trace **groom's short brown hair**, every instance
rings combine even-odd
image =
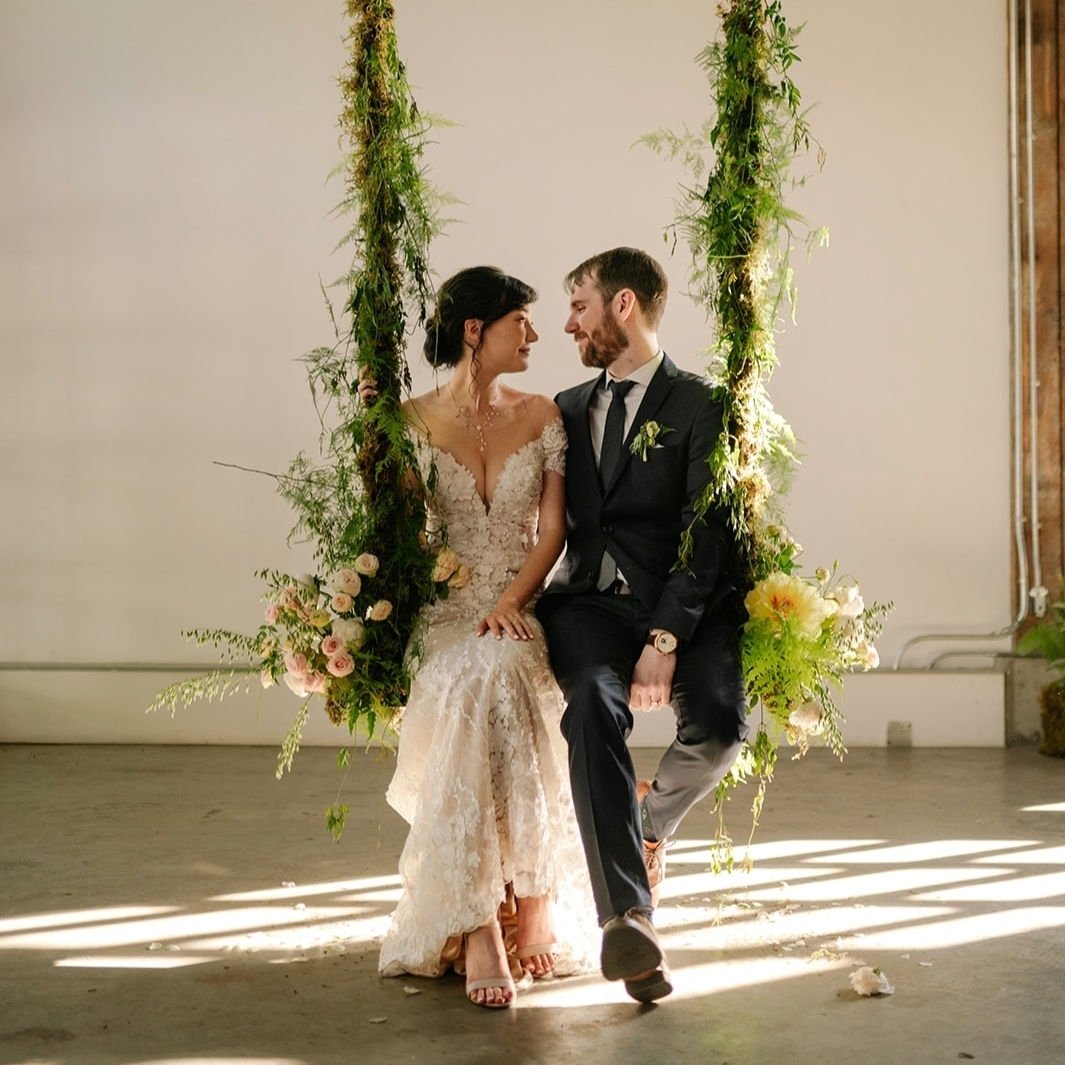
[[[651,256],[639,249],[628,247],[619,247],[591,256],[568,273],[565,280],[567,292],[586,279],[594,282],[605,303],[609,303],[619,290],[629,288],[635,293],[645,320],[653,328],[657,327],[665,308],[668,291],[668,279],[661,265]]]

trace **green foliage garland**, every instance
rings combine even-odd
[[[785,189],[796,183],[788,173],[795,154],[810,149],[810,134],[791,69],[798,60],[795,30],[786,23],[780,0],[732,0],[719,6],[721,33],[697,58],[711,85],[715,114],[697,134],[660,131],[645,138],[646,144],[684,162],[692,176],[666,236],[683,237],[691,250],[690,291],[716,324],[709,371],[723,409],[723,433],[708,461],[713,479],[696,507],[697,516],[724,505],[739,548],[741,570],[757,601],[741,642],[749,703],[760,710],[760,722],[717,795],[721,817],[716,861],[731,866],[732,852],[722,815],[730,789],[753,776],[759,781],[753,807],[755,826],[776,764],[778,744],[783,737],[804,753],[815,734],[842,757],[845,749],[831,689],[853,668],[875,665],[874,641],[888,606],[863,604],[855,584],[820,569],[812,582],[795,576],[798,548],[781,523],[779,498],[787,488],[797,460],[791,427],[774,410],[765,387],[777,363],[774,338],[783,302],[795,303],[789,258],[801,217],[785,205]],[[824,231],[807,232],[807,243],[827,240]],[[684,538],[679,563],[684,564],[691,540]]]
[[[421,605],[447,587],[434,581],[434,560],[423,536],[425,517],[413,448],[399,405],[412,386],[403,351],[410,331],[424,322],[432,291],[427,250],[437,228],[438,197],[427,181],[420,162],[430,125],[415,104],[398,52],[391,0],[347,0],[349,60],[341,80],[345,196],[336,211],[354,219],[339,246],[354,247],[353,265],[336,284],[347,292],[339,319],[324,289],[335,336],[333,345],[315,348],[303,357],[320,425],[319,460],[300,453],[275,484],[297,515],[289,542],[311,542],[320,576],[260,572],[267,587],[267,621],[252,637],[220,629],[186,632],[193,641],[214,646],[233,665],[174,685],[159,694],[151,708],[175,708],[201,698],[218,698],[248,683],[248,670],[236,660],[251,658],[265,685],[282,679],[307,698],[282,746],[277,774],[292,766],[311,697],[321,695],[332,721],[372,735],[379,722],[405,703],[410,683],[405,655]],[[378,397],[367,405],[359,402],[358,387],[362,375],[374,381]],[[320,646],[335,631],[345,636],[331,663]],[[338,804],[329,813],[330,828],[339,835],[345,810]]]

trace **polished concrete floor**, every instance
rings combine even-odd
[[[2,746],[0,755],[0,1063],[225,1065],[400,1065],[404,1063],[610,1063],[614,1065],[927,1065],[971,1060],[988,1065],[1057,1065],[1065,1060],[1065,762],[1031,750],[855,750],[841,765],[819,750],[800,762],[782,761],[767,799],[749,873],[713,876],[709,870],[710,809],[693,811],[673,852],[658,922],[673,963],[678,992],[656,1007],[639,1007],[596,975],[545,983],[520,995],[516,1009],[488,1012],[465,1002],[459,978],[382,980],[376,974],[376,946],[396,894],[395,867],[405,830],[381,798],[392,764],[381,754],[357,755],[344,783],[331,751],[301,751],[291,775],[275,782],[272,750],[250,748]],[[862,965],[878,967],[895,988],[891,996],[859,997],[848,977]],[[322,817],[341,786],[350,824],[338,846],[328,838]],[[747,796],[730,802],[729,827],[737,839],[747,833]],[[647,769],[653,752],[638,751],[636,760]]]

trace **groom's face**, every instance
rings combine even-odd
[[[617,319],[610,305],[604,303],[602,294],[594,280],[585,277],[570,290],[570,313],[565,326],[565,331],[572,336],[577,344],[582,363],[586,366],[603,369],[609,367],[626,349],[630,341]]]

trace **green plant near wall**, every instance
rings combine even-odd
[[[713,477],[696,510],[701,517],[711,508],[724,506],[738,544],[743,578],[751,590],[742,648],[749,701],[759,720],[735,767],[719,788],[719,863],[732,865],[732,847],[722,818],[730,789],[752,777],[759,781],[752,811],[756,826],[782,738],[804,754],[815,736],[842,758],[845,748],[833,692],[852,669],[876,665],[874,642],[889,606],[864,603],[853,580],[820,568],[811,580],[797,576],[799,548],[785,529],[781,502],[796,466],[794,435],[770,401],[766,385],[777,363],[776,336],[784,308],[796,299],[789,257],[800,232],[806,245],[828,242],[825,230],[810,231],[786,202],[794,158],[811,150],[811,138],[799,91],[792,78],[798,31],[787,23],[780,0],[735,0],[719,5],[720,33],[697,58],[711,85],[712,116],[697,133],[660,131],[643,139],[650,147],[683,161],[690,174],[666,240],[684,239],[691,251],[690,292],[716,327],[708,368],[723,409],[724,432],[708,461]],[[683,566],[689,546],[686,538],[679,562]]]
[[[1059,600],[1051,605],[1046,616],[1034,624],[1018,641],[1017,648],[1021,653],[1038,655],[1045,659],[1050,670],[1056,674],[1055,678],[1040,690],[1040,752],[1054,757],[1065,757],[1065,600]]]
[[[441,201],[427,180],[420,162],[431,122],[416,107],[397,48],[393,4],[387,0],[348,0],[348,62],[341,81],[344,196],[336,211],[352,221],[340,245],[353,249],[353,264],[335,286],[345,293],[339,315],[325,290],[335,340],[303,356],[321,427],[318,457],[300,453],[275,483],[297,516],[289,541],[312,543],[317,573],[294,576],[267,569],[259,573],[266,585],[266,622],[251,636],[221,629],[195,630],[184,634],[194,641],[215,646],[232,665],[169,687],[151,707],[173,709],[197,699],[218,698],[247,684],[249,670],[237,661],[251,659],[265,686],[281,680],[306,699],[282,745],[277,775],[291,766],[312,699],[320,696],[332,721],[370,735],[406,699],[409,683],[405,654],[420,606],[445,587],[433,581],[434,559],[423,537],[425,513],[419,494],[408,489],[418,469],[399,405],[411,384],[403,350],[412,328],[424,322],[431,289],[428,255]],[[377,399],[364,405],[357,398],[360,374],[376,383]],[[329,826],[339,835],[346,808],[338,804],[328,813]]]

